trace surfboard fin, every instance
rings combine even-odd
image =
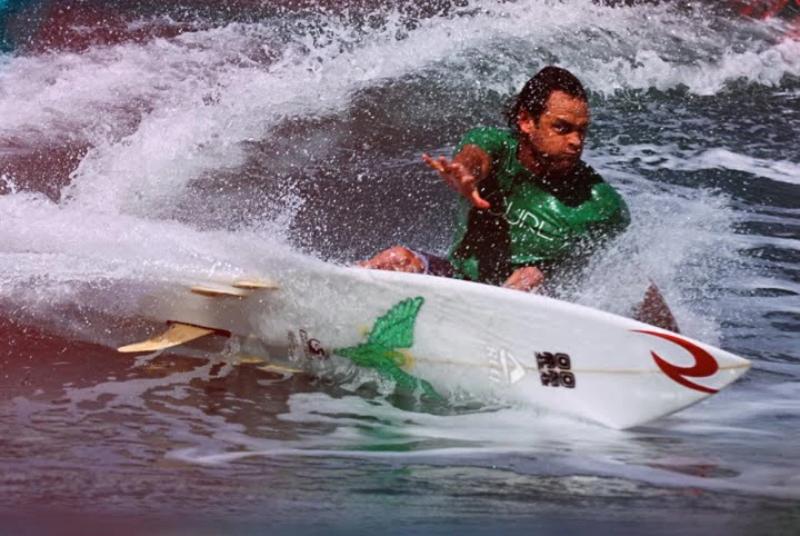
[[[195,294],[213,298],[222,298],[227,297],[244,298],[249,296],[256,291],[267,290],[274,290],[278,289],[278,285],[273,281],[265,279],[241,279],[228,284],[216,284],[212,283],[195,285],[190,287],[190,291]]]
[[[242,279],[234,281],[232,285],[234,288],[246,290],[275,290],[279,288],[276,282],[268,279]]]
[[[263,366],[257,367],[260,370],[267,372],[273,372],[285,374],[289,374],[304,373],[305,371],[299,368],[289,367],[281,365],[275,364],[268,364]]]
[[[246,354],[241,354],[237,356],[236,365],[255,365],[257,369],[267,372],[274,372],[284,374],[292,374],[306,372],[302,369],[282,364],[269,362],[267,359],[259,356]]]
[[[249,290],[232,287],[215,286],[205,285],[197,285],[190,287],[190,291],[195,294],[213,298],[229,297],[244,298],[252,294]]]
[[[215,330],[187,324],[177,323],[172,323],[165,332],[141,342],[119,347],[118,352],[124,353],[147,352],[157,351],[187,343],[215,332]]]

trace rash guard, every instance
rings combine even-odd
[[[510,130],[484,127],[470,130],[458,145],[457,152],[467,145],[476,145],[492,158],[490,175],[479,183],[478,189],[481,196],[491,204],[491,208],[481,211],[462,198],[454,243],[447,257],[461,278],[496,284],[502,283],[515,269],[525,266],[552,267],[572,256],[584,254],[590,247],[623,230],[630,223],[627,207],[621,196],[590,167],[580,160],[570,175],[560,180],[561,190],[551,186],[524,167],[517,157],[518,140]]]

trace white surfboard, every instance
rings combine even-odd
[[[162,289],[141,303],[140,314],[149,318],[204,328],[248,340],[269,360],[318,373],[354,362],[365,366],[389,360],[399,371],[392,378],[421,380],[418,385],[446,397],[451,393],[466,392],[573,415],[615,428],[625,428],[642,424],[690,406],[732,383],[750,367],[749,362],[726,351],[628,318],[554,299],[481,284],[422,275],[339,267],[318,263],[312,265],[284,264],[265,275],[273,282],[268,292],[254,292],[238,299],[221,299],[191,291],[199,285],[210,285],[224,294],[225,281],[191,282]]]

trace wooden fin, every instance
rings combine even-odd
[[[248,290],[275,290],[279,288],[276,282],[268,279],[241,279],[235,281],[232,285],[234,288]]]
[[[118,351],[122,353],[147,352],[151,352],[177,346],[213,333],[216,330],[186,324],[176,323],[172,323],[164,333],[150,338],[139,343],[128,345],[118,348]]]
[[[275,364],[270,364],[258,367],[258,369],[266,372],[270,372],[287,373],[292,374],[305,372],[304,370]]]
[[[237,364],[242,365],[262,365],[266,364],[266,360],[262,357],[251,355],[238,355],[237,358]]]
[[[244,298],[250,295],[251,291],[241,288],[237,288],[230,286],[195,285],[195,286],[190,287],[190,291],[195,294],[214,298],[227,297]]]

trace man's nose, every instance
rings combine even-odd
[[[568,141],[569,147],[577,152],[581,150],[583,143],[583,137],[578,133],[572,133],[569,137]]]

